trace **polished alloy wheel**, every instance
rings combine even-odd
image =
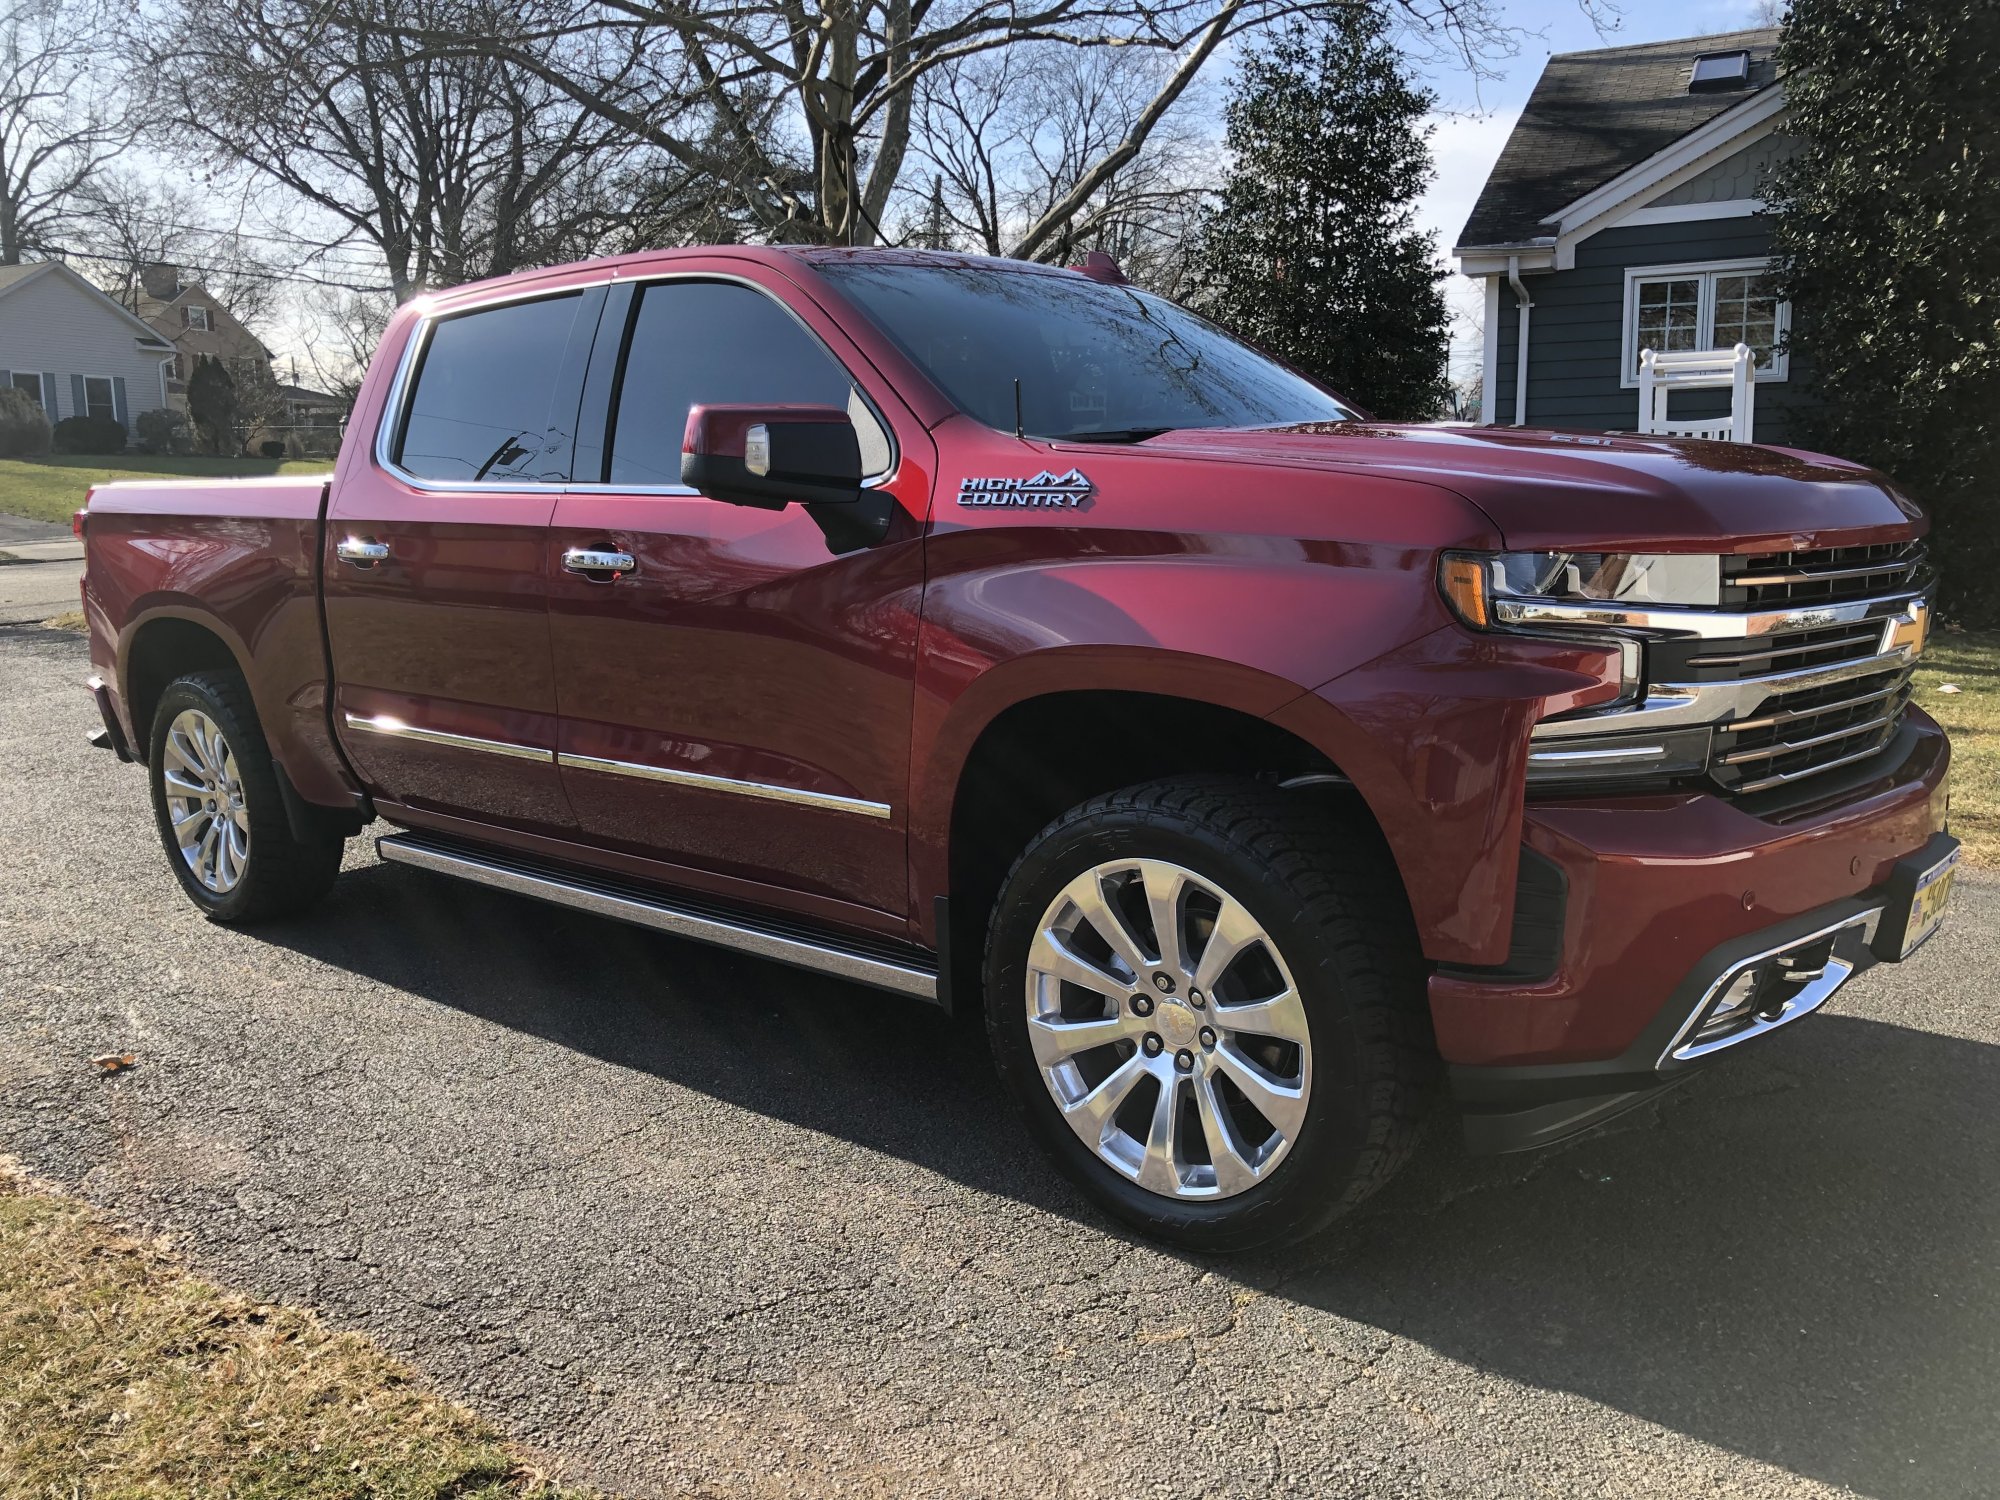
[[[183,860],[203,889],[217,896],[231,892],[244,877],[250,850],[249,820],[238,763],[218,724],[199,709],[186,709],[174,718],[164,739],[161,774],[174,837]]]
[[[1138,859],[1103,863],[1073,879],[1049,906],[1036,931],[1027,963],[1026,998],[1030,1042],[1045,1084],[1074,1133],[1107,1165],[1151,1192],[1179,1200],[1224,1199],[1266,1180],[1294,1143],[1305,1121],[1311,1086],[1310,1034],[1298,989],[1274,941],[1244,907],[1214,883],[1167,861]]]

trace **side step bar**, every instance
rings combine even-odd
[[[568,907],[938,1003],[937,961],[930,954],[889,941],[851,940],[779,917],[744,912],[689,895],[660,891],[616,876],[556,865],[504,850],[406,832],[377,838],[379,857]]]

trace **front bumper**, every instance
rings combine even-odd
[[[1877,926],[1894,905],[1898,869],[1942,856],[1949,752],[1941,730],[1915,711],[1897,769],[1837,807],[1779,822],[1753,816],[1710,795],[1531,803],[1524,833],[1526,847],[1562,875],[1562,926],[1551,973],[1542,978],[1442,968],[1430,981],[1433,1020],[1471,1146],[1482,1151],[1529,1149],[1586,1129],[1676,1082],[1713,1056],[1817,1010],[1845,982],[1877,961]],[[1692,1030],[1712,996],[1747,966],[1780,960],[1818,965],[1818,978],[1797,987],[1786,1013],[1708,1046]]]

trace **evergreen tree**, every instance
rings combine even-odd
[[[1434,98],[1414,85],[1388,39],[1386,19],[1373,8],[1356,7],[1324,20],[1294,22],[1243,61],[1227,112],[1226,144],[1234,159],[1228,179],[1199,233],[1192,300],[1206,315],[1320,380],[1378,417],[1424,420],[1438,415],[1446,397],[1447,316],[1433,238],[1414,227],[1414,201],[1433,175],[1424,118]]]
[[[186,391],[191,421],[207,442],[211,452],[218,455],[226,453],[232,444],[237,405],[235,382],[220,360],[207,355],[198,355]]]
[[[1805,144],[1766,189],[1777,249],[1775,275],[1792,304],[1790,347],[1801,356],[1824,407],[1810,422],[1811,445],[1886,470],[1936,513],[1931,550],[1943,573],[1945,610],[1971,623],[2000,624],[2000,259],[2000,82],[2000,4],[1978,0],[1795,0],[1780,45],[1792,129]]]

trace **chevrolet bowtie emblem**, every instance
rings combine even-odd
[[[1027,479],[969,477],[961,480],[957,504],[968,507],[1052,507],[1077,508],[1094,493],[1094,485],[1076,467],[1059,476],[1044,470]]]
[[[1909,602],[1904,611],[1886,621],[1881,649],[1883,654],[1902,650],[1911,661],[1920,656],[1926,646],[1930,620],[1930,609],[1926,600],[1918,599]]]

